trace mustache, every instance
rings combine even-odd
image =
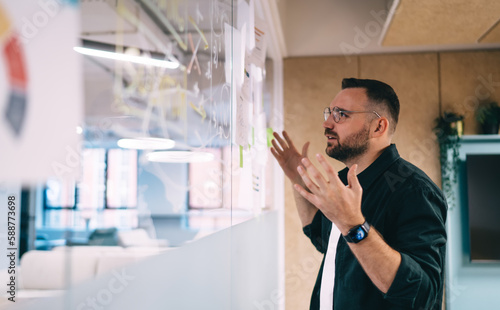
[[[331,130],[329,129],[325,129],[325,130],[324,134],[330,136],[334,137],[334,138],[338,139],[338,135]]]

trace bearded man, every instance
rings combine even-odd
[[[345,164],[346,168],[337,173],[322,154],[315,154],[316,159],[323,172],[307,157],[308,141],[303,147],[300,154],[285,130],[282,136],[274,132],[271,151],[286,175],[293,184],[297,209],[304,231],[318,251],[325,254],[312,295],[310,309],[331,310],[390,309],[441,309],[443,294],[444,270],[446,247],[446,232],[445,225],[447,210],[446,200],[441,191],[423,171],[400,157],[395,145],[391,141],[397,126],[400,106],[399,100],[392,87],[380,81],[350,78],[342,80],[342,89],[324,111],[324,133],[327,141],[326,154]],[[341,232],[340,238],[335,241],[331,232],[335,227]]]

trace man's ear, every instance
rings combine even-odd
[[[373,137],[378,137],[384,135],[389,129],[389,123],[388,119],[384,117],[380,117],[380,118],[375,119],[371,126],[371,133]]]

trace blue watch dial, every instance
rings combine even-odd
[[[344,237],[344,239],[348,242],[353,243],[357,243],[361,241],[366,238],[370,229],[370,225],[365,221],[363,224],[353,227]]]
[[[358,227],[355,233],[354,238],[355,239],[358,241],[362,240],[362,238],[363,240],[366,234],[364,230],[360,227]]]

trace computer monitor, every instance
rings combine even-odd
[[[500,159],[500,154],[476,155],[467,155],[466,159],[467,173],[467,185],[469,220],[470,245],[471,261],[475,262],[482,261],[500,261]]]

